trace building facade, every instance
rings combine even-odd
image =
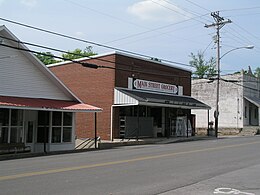
[[[234,133],[238,133],[245,128],[255,126],[255,127],[259,126],[260,122],[259,114],[260,98],[260,93],[259,95],[260,88],[259,84],[260,80],[251,73],[246,73],[242,71],[239,73],[229,75],[221,76],[220,82],[219,111],[219,131],[225,134]],[[196,115],[196,127],[204,130],[208,128],[207,122],[212,121],[214,124],[214,113],[216,106],[216,81],[210,81],[206,79],[193,79],[192,82],[192,97],[204,102],[213,108],[209,112],[209,117],[205,119],[205,111],[199,110],[193,110],[192,113]]]
[[[102,139],[127,138],[152,137],[189,136],[195,134],[192,130],[194,117],[191,113],[191,109],[210,109],[207,105],[191,97],[191,71],[156,61],[129,55],[116,52],[112,52],[107,54],[94,56],[95,57],[78,59],[78,63],[67,62],[54,64],[48,66],[53,73],[60,79],[79,97],[84,101],[102,108],[103,112],[98,114],[97,123],[98,134]],[[91,123],[85,119],[94,120],[90,117],[84,118],[78,113],[76,117],[77,129],[77,135],[79,138],[94,137],[93,133],[88,129],[92,129]],[[85,63],[99,65],[97,69],[83,67]],[[85,128],[84,124],[91,124]]]
[[[0,116],[0,153],[9,152],[17,150],[23,143],[24,147],[30,148],[30,152],[45,152],[63,150],[71,150],[75,148],[75,113],[80,112],[98,112],[102,109],[85,104],[77,97],[43,64],[35,57],[32,53],[28,52],[28,48],[23,44],[4,26],[0,26]]]

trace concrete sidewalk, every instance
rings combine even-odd
[[[93,151],[105,149],[111,149],[116,147],[127,146],[139,145],[152,144],[167,144],[174,143],[191,141],[204,140],[209,140],[216,139],[215,137],[203,136],[194,136],[192,137],[186,137],[166,138],[153,138],[137,139],[139,140],[133,139],[115,139],[112,141],[103,140],[99,142],[98,143],[98,149],[91,148],[89,149],[71,150],[63,151],[59,151],[44,153],[24,153],[8,154],[4,154],[0,155],[0,161],[4,160],[8,160],[24,158],[38,157],[42,156],[57,155],[62,154],[75,153]]]
[[[100,142],[99,144],[99,148],[102,149],[106,149],[123,146],[134,145],[154,144],[166,144],[182,142],[194,141],[201,140],[209,140],[216,139],[216,137],[208,136],[192,136],[190,137],[183,137],[165,138],[153,138],[135,139],[115,139],[112,141],[107,141],[105,140]]]

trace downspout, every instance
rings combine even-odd
[[[94,126],[95,130],[95,149],[97,149],[97,112],[95,112],[94,115],[94,125],[95,127]]]
[[[111,119],[110,132],[110,140],[113,141],[113,113],[114,105],[111,105]]]

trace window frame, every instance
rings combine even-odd
[[[59,112],[57,111],[53,111],[51,115],[52,115],[51,118],[51,143],[54,144],[71,143],[72,143],[72,139],[73,125],[73,113],[71,112],[60,112],[61,114],[61,119],[58,119],[62,122],[61,123],[60,125],[54,124],[57,122],[52,120],[55,118],[53,117],[55,112]],[[65,117],[64,118],[65,113],[70,113],[71,115],[71,120],[70,124],[72,125],[65,125],[66,123],[64,119]],[[60,128],[60,138],[55,138],[53,137],[54,133],[54,128]],[[69,141],[65,141],[66,137],[64,137],[64,132],[66,128],[66,130],[70,129],[70,137]],[[59,141],[54,141],[57,140]]]

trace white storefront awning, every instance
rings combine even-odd
[[[183,96],[164,93],[151,92],[147,92],[122,88],[115,88],[114,93],[115,93],[114,106],[122,106],[141,105],[146,106],[167,107],[177,108],[188,109],[208,109],[206,110],[212,109],[207,105],[203,103],[196,99],[189,96]]]

